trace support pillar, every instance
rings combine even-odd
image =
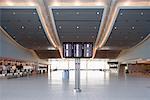
[[[75,60],[75,85],[74,92],[81,92],[80,85],[80,60],[81,59],[77,58]]]

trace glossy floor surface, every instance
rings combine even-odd
[[[126,77],[120,77],[115,73],[106,72],[94,71],[81,71],[81,86],[82,92],[80,93],[75,93],[73,92],[74,86],[74,71],[70,71],[70,77],[69,81],[65,80],[62,80],[62,71],[55,71],[57,72],[52,72],[52,74],[48,77],[45,75],[27,77],[14,79],[0,79],[0,100],[150,100],[150,78],[146,78]]]

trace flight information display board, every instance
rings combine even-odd
[[[79,42],[75,42],[69,43],[70,42],[66,43],[63,43],[63,56],[66,58],[91,58],[93,54],[93,44],[91,43],[87,43],[83,42],[85,43]]]
[[[72,57],[73,54],[72,49],[72,43],[63,43],[63,55],[65,58],[69,58]]]
[[[82,54],[83,56],[82,43],[73,43],[73,57],[75,58],[79,58],[83,57]]]
[[[84,49],[83,53],[83,57],[87,58],[91,58],[93,54],[93,44],[91,43],[84,43],[83,46],[83,51]]]

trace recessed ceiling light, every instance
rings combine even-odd
[[[26,27],[22,26],[20,27],[23,29]]]
[[[75,27],[78,29],[79,29],[79,26]]]
[[[101,12],[96,12],[97,15],[101,14],[99,13]]]
[[[115,25],[114,29],[116,30],[117,28]]]
[[[39,29],[43,28],[41,27],[43,26],[38,26]]]
[[[134,30],[135,28],[133,25],[132,29]]]
[[[96,27],[95,25],[94,29],[98,28]]]
[[[123,14],[124,13],[120,13],[121,17]]]
[[[76,12],[77,15],[81,13],[77,12]]]
[[[59,30],[60,29],[63,27],[59,26]]]
[[[13,12],[13,16],[14,15],[17,13]]]
[[[141,11],[141,15],[144,15],[143,11],[142,13]]]

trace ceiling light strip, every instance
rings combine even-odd
[[[46,22],[46,19],[42,16],[44,16],[42,13],[42,11],[40,7],[37,7],[37,11],[39,16],[44,29],[47,36],[50,41],[55,48],[57,48],[57,44],[55,42],[52,37],[53,37],[52,34],[52,32],[50,32],[48,26]]]
[[[37,0],[37,1],[39,5],[38,7],[39,11],[38,9],[39,13],[39,14],[41,18],[42,23],[44,24],[45,30],[47,34],[47,35],[54,47],[58,49],[60,53],[62,53],[62,50],[59,39],[58,40],[56,33],[55,35],[55,31],[54,33],[53,31],[51,23],[53,23],[51,21],[50,14],[47,3],[46,1]],[[59,54],[61,55],[63,54]],[[62,57],[64,56],[60,56]]]
[[[94,58],[96,54],[97,49],[102,47],[106,41],[108,37],[108,36],[105,31],[109,31],[109,28],[111,28],[111,25],[116,21],[114,20],[117,14],[115,13],[119,12],[115,9],[116,1],[109,1],[109,2],[106,9],[107,12],[106,13],[105,11],[106,15],[103,15],[105,19],[102,21],[104,21],[101,27],[101,30],[98,37],[97,38],[95,45],[95,47],[93,53],[93,57],[91,58]],[[107,25],[107,29],[106,27]]]

